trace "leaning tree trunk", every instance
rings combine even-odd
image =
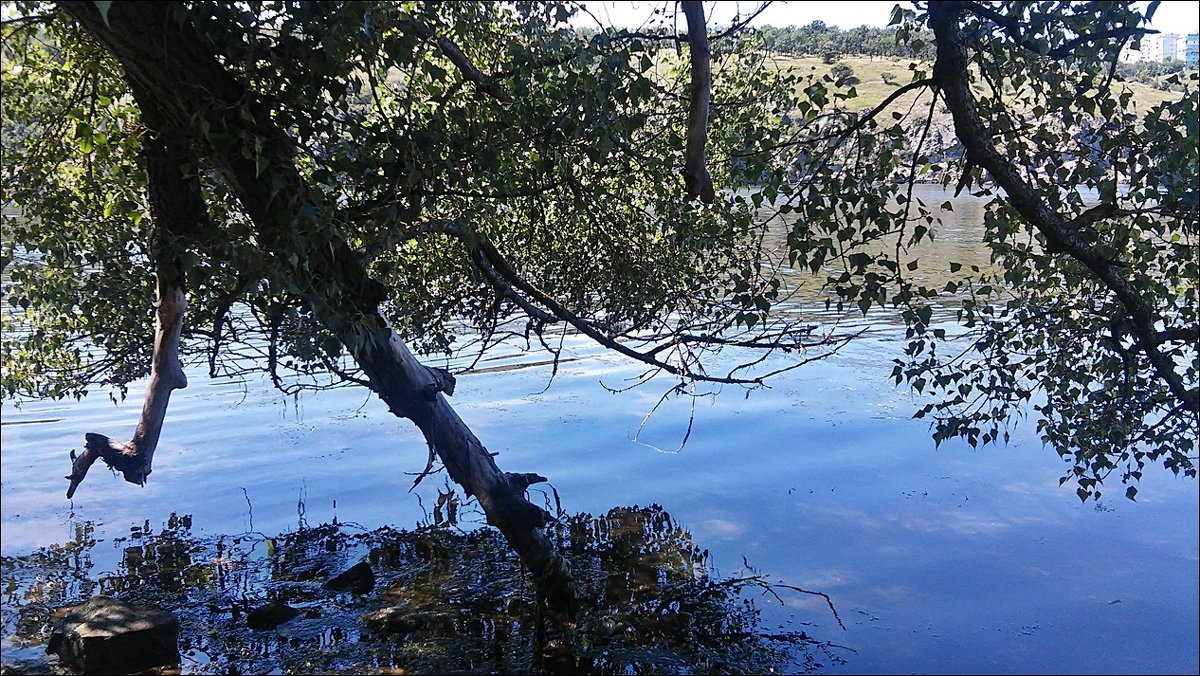
[[[139,106],[152,101],[162,118],[156,131],[170,138],[188,139],[193,153],[210,160],[250,216],[265,257],[287,262],[299,230],[307,240],[307,269],[294,262],[285,270],[304,290],[310,309],[342,340],[370,379],[370,385],[394,414],[415,422],[454,480],[478,500],[489,522],[501,530],[533,575],[540,591],[555,609],[571,611],[575,590],[571,572],[542,529],[550,515],[525,499],[524,488],[542,476],[501,472],[488,452],[444,398],[452,389],[443,375],[420,364],[386,322],[379,310],[385,289],[367,275],[363,264],[332,224],[323,221],[293,158],[293,141],[276,125],[266,107],[225,69],[187,21],[177,21],[177,2],[114,2],[104,17],[91,2],[64,2],[59,4],[121,64]],[[223,143],[209,143],[217,135]]]

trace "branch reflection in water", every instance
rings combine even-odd
[[[758,673],[810,671],[845,660],[853,651],[807,633],[841,634],[832,600],[816,591],[829,605],[798,629],[764,625],[757,603],[779,601],[779,593],[805,592],[793,586],[772,585],[765,576],[748,569],[735,576],[722,576],[689,531],[659,506],[616,508],[601,516],[562,514],[553,531],[583,587],[577,625],[561,631],[539,621],[527,573],[494,529],[461,529],[457,495],[445,492],[431,514],[413,530],[369,529],[334,522],[273,537],[258,533],[206,537],[192,534],[191,517],[172,516],[158,534],[148,524],[109,544],[123,552],[115,570],[99,571],[93,561],[93,550],[108,545],[95,539],[91,522],[78,523],[71,543],[43,548],[28,556],[3,558],[4,673],[57,668],[43,653],[51,611],[100,593],[173,612],[180,621],[184,673],[346,672],[351,673],[543,672],[558,673]],[[364,595],[329,590],[323,582],[360,561],[368,562],[378,582]],[[269,602],[288,604],[300,615],[272,630],[248,629],[248,612]]]

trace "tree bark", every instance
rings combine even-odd
[[[192,151],[211,160],[252,220],[263,255],[285,262],[295,249],[297,233],[303,233],[307,267],[287,270],[303,290],[311,311],[337,335],[367,374],[371,387],[396,415],[414,421],[453,479],[478,500],[490,523],[500,529],[531,571],[540,593],[557,610],[572,614],[575,585],[566,561],[558,554],[542,528],[551,517],[524,497],[525,487],[543,477],[502,472],[487,451],[442,395],[453,390],[443,375],[420,364],[378,310],[386,290],[370,276],[335,226],[324,220],[295,164],[292,140],[274,122],[268,110],[220,64],[188,21],[176,21],[177,2],[128,2],[111,4],[105,21],[91,2],[64,2],[59,4],[118,60],[139,104],[150,101],[162,115],[158,132],[172,138],[188,139]],[[221,135],[222,143],[208,143],[214,135]]]
[[[705,203],[711,203],[715,198],[714,184],[706,166],[707,127],[711,92],[711,73],[709,43],[702,1],[689,0],[681,3],[688,27],[688,40],[690,52],[690,67],[691,83],[687,129],[685,165],[683,173],[687,193],[693,197],[698,197]]]
[[[72,473],[66,477],[70,482],[66,496],[72,498],[91,466],[98,458],[115,470],[120,471],[128,482],[144,485],[151,471],[152,461],[160,436],[171,393],[187,386],[187,379],[181,367],[179,357],[179,343],[187,306],[186,296],[181,288],[165,283],[160,275],[157,284],[158,294],[154,348],[151,373],[139,422],[131,442],[119,442],[99,433],[86,433],[84,452],[78,456],[72,455]]]

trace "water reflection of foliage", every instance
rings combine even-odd
[[[582,665],[588,672],[609,673],[745,672],[756,673],[820,668],[819,655],[830,661],[838,661],[829,644],[818,643],[802,632],[765,633],[759,608],[740,591],[755,584],[758,578],[723,578],[714,575],[709,553],[694,543],[690,533],[656,505],[647,508],[618,508],[597,519],[585,514],[568,518],[564,527],[570,539],[564,544],[584,586],[589,588],[593,609],[584,621],[582,641],[597,640],[595,647],[580,654]]]
[[[564,517],[555,532],[573,565],[582,588],[580,620],[574,627],[542,634],[524,572],[499,535],[490,529],[463,531],[449,524],[408,531],[386,528],[368,532],[345,525],[328,524],[272,538],[256,535],[203,538],[192,535],[190,518],[174,518],[160,534],[135,531],[115,571],[95,578],[88,552],[97,545],[87,529],[70,544],[3,561],[5,643],[15,648],[13,658],[27,661],[44,642],[50,610],[100,592],[172,610],[180,620],[184,671],[201,673],[402,671],[409,672],[749,672],[810,670],[839,659],[834,646],[814,640],[802,632],[768,631],[754,602],[741,592],[751,581],[716,575],[707,552],[660,507],[614,509],[600,518],[584,514]],[[331,575],[365,558],[379,577],[374,591],[361,597],[327,590],[321,585]],[[269,599],[299,607],[302,615],[273,631],[250,631],[244,614]],[[365,614],[385,610],[400,622],[364,623]]]
[[[96,545],[94,526],[91,522],[75,523],[71,540],[63,544],[54,544],[21,558],[7,557],[0,558],[0,574],[3,580],[3,611],[4,642],[18,649],[43,646],[49,637],[47,622],[50,610],[96,593],[97,585],[87,574],[93,567],[90,551]]]

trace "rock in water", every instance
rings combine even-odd
[[[402,635],[408,634],[429,623],[434,613],[418,611],[413,611],[404,607],[390,607],[373,610],[361,616],[360,621],[367,626],[377,631]]]
[[[358,595],[365,594],[373,589],[375,582],[375,576],[369,565],[364,560],[355,565],[326,582],[325,587],[330,590],[347,591]]]
[[[57,654],[65,664],[86,674],[129,673],[181,663],[178,648],[179,623],[170,613],[159,610],[128,606],[117,599],[96,595],[82,605],[60,609],[52,617],[54,627],[47,649],[48,653]]]
[[[297,609],[277,601],[273,601],[250,612],[247,617],[246,622],[248,627],[253,630],[272,629],[291,620],[301,612]]]

